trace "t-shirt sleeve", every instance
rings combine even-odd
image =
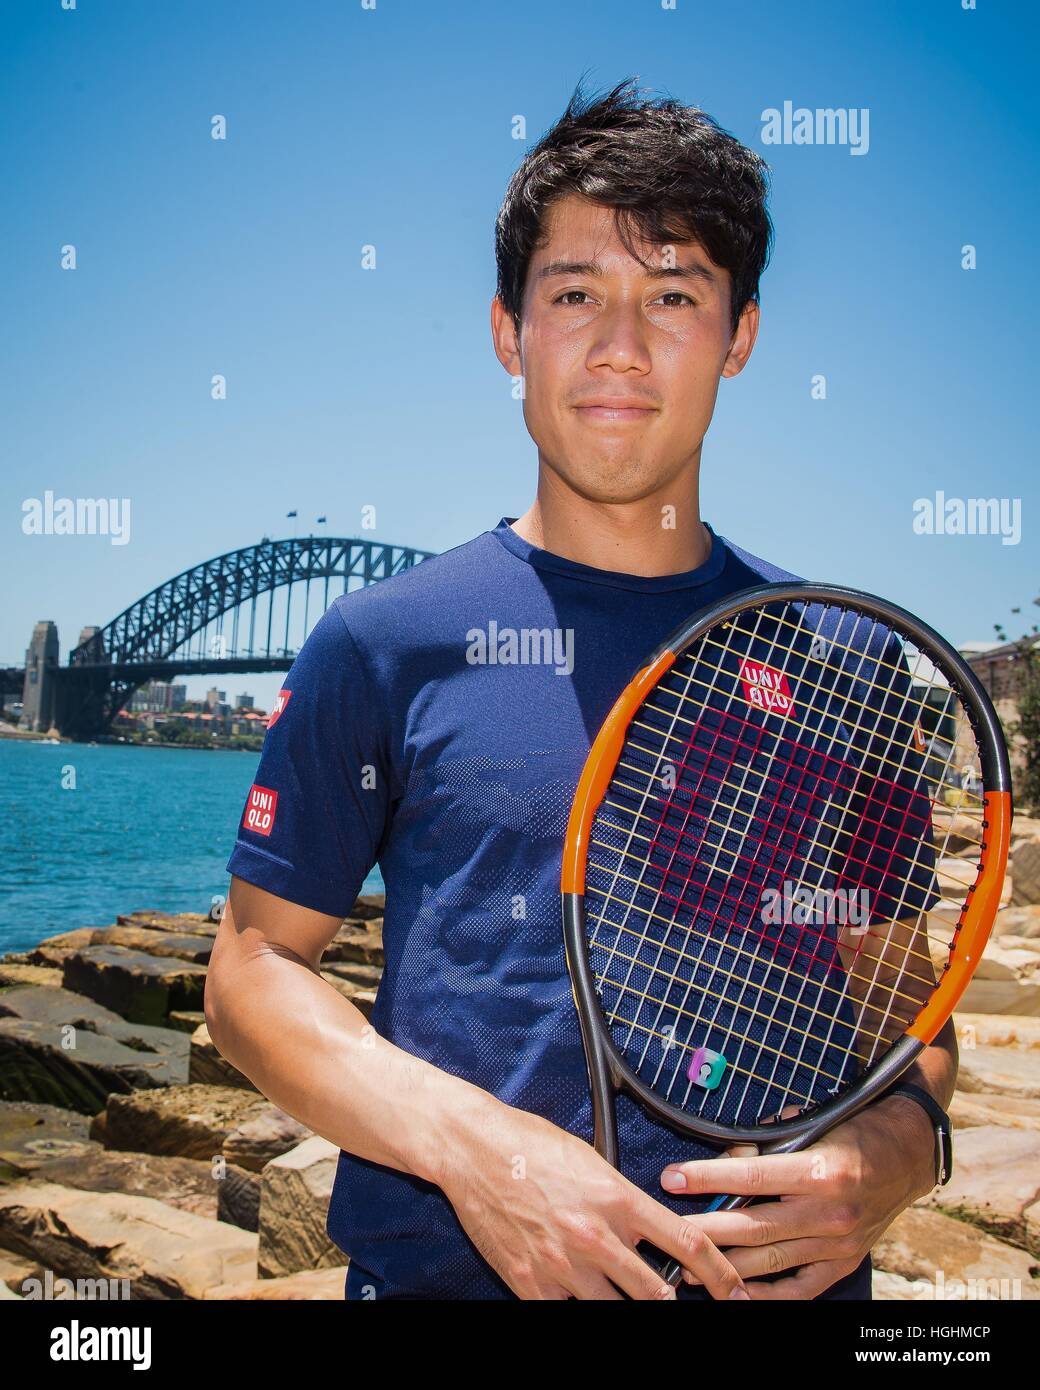
[[[282,898],[323,913],[346,916],[377,859],[390,820],[392,776],[385,716],[386,702],[337,604],[331,606],[310,633],[290,670],[272,712],[253,786],[249,790],[227,871]]]

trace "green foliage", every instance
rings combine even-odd
[[[1035,649],[1036,637],[1035,633],[1023,637],[1018,644],[1023,664],[1021,694],[1018,703],[1018,719],[1010,723],[1008,734],[1021,742],[1021,769],[1015,783],[1016,800],[1024,807],[1040,808],[1040,654]]]

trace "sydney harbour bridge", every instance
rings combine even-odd
[[[290,644],[292,634],[306,633],[337,595],[393,576],[430,557],[431,552],[370,540],[311,536],[282,540],[269,540],[210,559],[173,577],[134,602],[104,627],[85,627],[65,666],[58,663],[58,634],[53,622],[37,623],[23,669],[9,668],[1,673],[4,695],[21,694],[23,702],[22,725],[41,730],[54,729],[78,741],[104,736],[137,688],[151,680],[170,681],[174,676],[287,671],[297,652]]]

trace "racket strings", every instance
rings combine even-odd
[[[615,1043],[652,1085],[683,1105],[752,1122],[796,1099],[801,1106],[835,1092],[898,1037],[935,987],[920,898],[925,880],[934,880],[931,797],[923,793],[929,759],[893,730],[919,727],[920,712],[935,682],[914,699],[905,665],[879,660],[870,645],[892,637],[872,619],[862,647],[853,646],[863,617],[859,613],[847,644],[806,625],[806,609],[796,623],[758,609],[701,640],[644,703],[626,745],[621,767],[647,781],[640,789],[616,776],[596,818],[597,846],[616,855],[616,864],[592,863],[587,891],[591,960]],[[871,919],[864,933],[820,931],[818,922],[784,922],[771,934],[753,920],[766,884],[793,873],[796,888],[881,885],[898,910]],[[820,640],[857,658],[855,669],[829,667],[843,678],[826,688],[817,676]],[[705,1087],[686,1065],[725,1051],[725,1081]],[[672,744],[684,750],[667,798],[659,776]],[[855,781],[872,768],[871,793],[855,796]],[[607,805],[632,819],[627,830],[603,815]],[[946,686],[936,724],[948,715],[952,691]],[[876,705],[853,694],[857,682],[881,701]],[[728,714],[742,727],[739,738],[726,730]],[[925,960],[930,979],[914,971]],[[788,630],[798,639],[780,644]]]
[[[820,925],[818,910],[809,905],[803,905],[803,914],[806,922],[816,926]],[[861,930],[865,941],[879,940],[883,943],[887,940],[886,935],[868,927]],[[910,950],[910,957],[932,965],[932,952]],[[617,846],[593,836],[588,843],[614,852]],[[612,872],[608,866],[589,859],[589,866],[606,874]],[[723,893],[723,900],[740,907],[740,899],[729,893]],[[914,980],[934,986],[934,976],[910,977]],[[896,919],[883,919],[872,926],[896,926]],[[873,956],[864,949],[859,954],[865,961],[875,961],[882,958]],[[937,937],[927,937],[938,946],[947,946],[945,939]],[[653,914],[658,920],[666,921],[672,920],[661,914]],[[927,935],[922,914],[920,925]],[[674,901],[679,902],[675,895],[665,894]],[[839,925],[844,928],[848,923],[839,919]],[[803,951],[801,955],[806,958],[808,953]],[[919,925],[915,921],[914,930]],[[637,837],[646,840],[644,836]]]
[[[887,808],[881,808],[877,815],[868,815],[865,810],[860,814],[859,821],[860,826],[875,826],[879,830],[889,828],[880,811]],[[722,829],[721,822],[704,812],[697,812],[698,819],[702,821],[706,833],[711,828]],[[650,776],[645,769],[623,758],[619,760],[618,767],[639,775]],[[614,783],[619,789],[639,794],[648,788],[639,789],[616,778]],[[861,865],[865,868],[871,867],[870,862],[850,853],[846,862],[851,865]],[[908,857],[893,850],[891,862],[887,867],[892,868],[897,860],[909,864],[913,862]],[[632,747],[641,752],[650,752],[641,745],[633,744]],[[735,859],[745,857],[742,850],[733,851]],[[630,814],[640,814],[631,808],[621,807]],[[650,794],[655,800],[660,800],[659,794],[651,790]],[[931,820],[929,816],[921,815],[922,821]],[[720,791],[733,789],[720,786]],[[716,780],[709,775],[707,780]]]
[[[901,663],[884,662],[883,656],[871,659],[876,670],[887,670],[901,677],[910,676],[913,681],[931,689],[950,689],[944,676],[941,687],[932,677],[924,678],[927,669],[923,664],[923,656],[920,652],[908,665],[906,661],[908,646],[903,643]],[[862,655],[849,644],[838,642],[836,638],[830,637],[823,639],[829,650],[841,650],[855,656]],[[805,631],[801,623],[793,623],[781,614],[771,614],[770,618],[780,627],[787,627],[796,632]],[[840,675],[844,676],[848,673],[842,668],[825,667],[823,662],[814,657],[814,662],[824,668],[836,671]],[[711,641],[710,633],[702,640]],[[965,707],[965,718],[970,718]]]
[[[655,973],[655,978],[675,982],[680,980],[684,983],[688,983],[688,979],[677,972],[668,972],[659,968]],[[731,979],[739,982],[745,980],[745,975],[739,971],[719,969],[714,974],[725,979]],[[686,959],[684,951],[681,947],[666,945],[666,951],[673,955],[681,962]],[[639,963],[637,957],[627,955],[616,947],[614,953],[617,958]],[[760,989],[760,995],[776,998],[779,992],[764,985]],[[841,984],[831,985],[821,982],[821,988],[828,989],[839,995],[843,992]],[[627,927],[619,929],[624,933],[632,935],[638,941],[644,941],[642,934]],[[814,1036],[809,1030],[792,1025],[792,1031],[805,1032],[808,1037]],[[920,999],[912,999],[907,996],[914,1004],[915,1012],[920,1006]],[[618,1021],[618,1014],[608,1014],[610,1023]],[[927,982],[929,989],[934,987],[934,980]],[[884,1013],[879,1007],[873,1006],[875,1012]],[[611,901],[624,902],[625,900],[614,897]],[[712,997],[723,998],[726,996],[713,994]],[[705,992],[710,993],[710,987],[706,986]],[[741,955],[750,955],[743,951]],[[765,1017],[764,1013],[758,1016]]]
[[[674,1088],[678,1075],[679,1067],[677,1062],[666,1091],[671,1098],[671,1093]],[[778,672],[774,671],[773,674],[781,681],[786,681],[786,677],[785,673],[790,654],[786,654],[784,658],[783,668]],[[746,992],[751,979],[751,973],[740,990],[740,997],[735,1001],[737,1005],[745,1003],[743,997]],[[751,637],[753,637],[760,627],[763,616],[761,609],[755,616],[755,626]],[[665,1058],[662,1056],[654,1077],[655,1082],[660,1083],[662,1068]],[[696,969],[704,965],[705,961],[704,947],[702,946],[699,958],[696,962]],[[719,1023],[719,1005],[717,1005],[711,1022],[713,1025]],[[712,686],[714,687],[718,679],[721,668],[715,670],[712,675]],[[731,691],[726,701],[725,709],[728,709],[732,704],[734,691]],[[734,807],[735,803],[731,803],[728,820],[730,827],[732,824]],[[644,1047],[642,1055],[639,1060],[639,1064],[642,1065],[646,1062],[647,1048]],[[727,1082],[727,1095],[732,1084],[733,1078],[736,1072],[731,1072]],[[742,786],[746,782],[749,770],[747,765],[744,770],[742,781]],[[694,982],[692,978],[686,989],[686,995],[688,996]],[[632,972],[631,966],[628,973],[629,978],[626,978],[625,985],[629,985]],[[644,795],[643,804],[640,810],[645,812],[647,797]],[[660,965],[661,951],[659,946],[656,965]],[[716,861],[714,867],[717,868],[718,864],[718,855],[716,852]],[[714,917],[718,916],[718,906],[716,906]],[[691,1085],[693,1081],[693,1072],[691,1071],[690,1075]],[[627,849],[631,849],[631,836],[628,844]],[[716,796],[716,806],[718,803],[718,793]],[[629,1041],[631,1038],[631,1027],[629,1033]],[[673,715],[672,726],[674,729],[674,717]],[[687,1088],[687,1100],[688,1096],[689,1087]],[[730,633],[730,638],[732,638],[732,629]],[[716,739],[717,741],[718,731],[716,731]],[[672,859],[674,859],[674,849],[673,851]],[[667,867],[671,868],[671,862]],[[660,896],[660,892],[658,892],[658,900]],[[810,973],[806,972],[806,978]],[[642,871],[639,877],[642,878]],[[689,675],[686,680],[689,681]],[[804,995],[804,986],[802,992]],[[658,1017],[660,1019],[660,1010]],[[747,1087],[744,1088],[746,1093]],[[667,732],[671,733],[671,729]]]
[[[919,730],[919,717],[925,707],[935,710],[927,704],[927,695],[937,687],[923,683],[921,699],[916,703],[915,719],[911,720],[889,716],[894,724],[903,724],[910,732],[909,737],[914,738]],[[815,693],[826,693],[826,689],[821,682],[808,682],[803,676],[800,680],[801,686]],[[942,767],[945,761],[936,754],[930,753],[926,749],[918,754],[924,765],[934,761]],[[899,764],[879,750],[873,754],[879,765],[897,768]],[[980,798],[966,792],[966,800],[981,811],[983,804]],[[648,701],[642,708],[665,715],[672,714]],[[870,710],[869,702],[853,700],[850,695],[849,706]],[[678,694],[663,685],[657,688],[660,693],[671,695]],[[690,684],[706,686],[704,682],[691,677]],[[956,698],[952,690],[947,689],[947,700]],[[679,722],[690,723],[690,719],[680,715]],[[640,723],[640,727],[654,729],[649,725]],[[940,717],[945,711],[938,711]],[[826,666],[821,669],[834,669]],[[679,696],[680,700],[689,697]]]
[[[877,848],[876,837],[881,831],[891,828],[891,818],[885,818],[883,812],[890,808],[886,805],[877,809],[877,814],[869,815],[866,809],[860,809],[859,826],[875,828],[875,837],[870,848]],[[885,867],[886,871],[892,871],[898,864],[913,868],[919,866],[919,854],[912,858],[890,845]],[[652,786],[639,788],[615,775],[613,786],[620,792],[631,792],[637,796],[647,791],[654,800],[660,801],[660,795]],[[865,871],[877,868],[876,862],[850,850],[846,855],[845,864]],[[698,810],[694,813],[703,824],[705,837],[711,829],[724,829],[722,822],[705,810]],[[943,868],[941,855],[940,866],[936,871],[938,879],[948,878],[952,887],[966,886],[965,874],[955,874]],[[732,855],[734,869],[742,859],[754,863],[754,855],[748,854],[744,839],[736,849],[722,851]],[[649,777],[653,781],[652,774],[642,767],[622,757],[617,766],[638,776]],[[640,810],[607,797],[604,804],[639,819]],[[922,800],[922,810],[917,818],[921,820],[920,833],[931,823],[931,815],[926,813],[925,806],[938,806],[938,802]],[[632,742],[631,747],[639,752],[650,753],[646,746]],[[693,858],[690,848],[678,851],[680,857]],[[749,824],[743,828],[747,835],[754,807],[748,812]],[[634,831],[635,837],[650,842],[649,838]],[[762,842],[760,838],[750,842],[754,849]],[[839,830],[838,825],[828,825],[824,827]],[[981,843],[970,839],[970,843],[981,847]],[[651,823],[656,824],[653,817],[648,817]],[[877,798],[873,798],[872,805],[876,806]],[[732,788],[720,787],[720,792]],[[978,865],[972,877],[977,877]],[[959,860],[960,865],[969,861]],[[678,788],[682,792],[688,789]]]
[[[870,815],[861,810],[859,817],[860,827],[873,826],[876,831],[870,848],[877,848],[877,838],[881,831],[891,828],[891,816],[887,814],[891,809],[891,795],[884,804],[878,805],[879,800],[876,794],[871,800],[878,814]],[[946,857],[946,843],[944,842],[940,856],[939,879],[947,878],[953,887],[959,889],[969,885],[964,873],[953,874],[950,870],[943,867]],[[923,800],[919,816],[921,823],[922,838],[924,828],[930,824],[932,810],[940,806],[938,799],[929,797],[926,804]],[[983,840],[967,833],[962,822],[958,828],[958,837],[971,848],[982,850]],[[651,776],[647,769],[623,758],[619,765],[638,775]],[[847,864],[864,868],[876,866],[851,853],[847,858]],[[890,862],[885,866],[887,871],[895,867],[895,860],[904,857],[904,862],[916,864],[920,857],[918,850],[914,861],[905,860],[905,856],[901,856],[893,850]],[[627,746],[652,756],[652,750],[632,739]],[[658,732],[651,726],[642,721],[634,720],[633,724],[650,732]],[[896,782],[888,778],[888,784],[893,791],[901,790]],[[627,790],[638,790],[628,786],[617,779],[617,785]],[[877,778],[875,782],[875,787],[884,785],[885,779]],[[948,756],[944,768],[944,773],[949,770],[950,756]],[[719,822],[709,817],[707,823],[718,826]],[[977,865],[971,878],[977,877]],[[949,826],[947,836],[947,841],[953,826]],[[624,808],[631,814],[631,808]],[[691,741],[687,740],[686,747]]]

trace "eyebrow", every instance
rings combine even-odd
[[[539,280],[558,275],[568,275],[602,277],[605,273],[603,267],[597,261],[578,261],[556,260],[548,263],[537,271],[535,278]],[[647,278],[655,280],[675,278],[698,280],[713,286],[717,285],[717,277],[707,267],[696,261],[687,265],[679,264],[672,268],[653,268],[645,271]]]

